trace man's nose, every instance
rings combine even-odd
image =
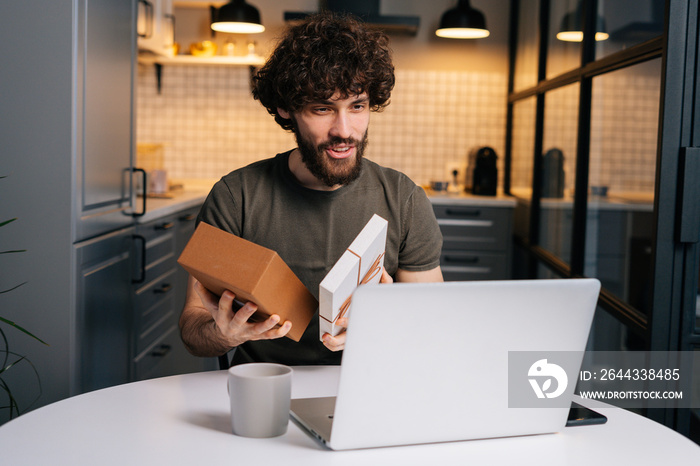
[[[343,111],[337,113],[335,117],[332,125],[330,131],[330,135],[346,139],[351,137],[351,127],[349,115]]]

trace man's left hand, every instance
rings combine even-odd
[[[348,323],[348,318],[344,317],[345,318],[340,318],[336,321],[336,325],[342,327],[342,331],[334,337],[328,333],[324,334],[322,340],[324,345],[331,351],[339,351],[344,349],[346,337],[346,331]],[[389,284],[393,283],[392,277],[387,273],[386,269],[382,268],[382,275],[379,283],[384,284]]]

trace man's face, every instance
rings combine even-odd
[[[295,126],[294,130],[303,162],[311,173],[319,180],[330,187],[347,184],[360,175],[362,155],[367,144],[367,133],[370,112],[368,95],[363,94],[341,99],[337,93],[327,101],[312,103],[290,116]]]

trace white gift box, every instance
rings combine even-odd
[[[388,222],[380,216],[375,214],[366,225],[332,268],[320,284],[319,301],[320,337],[327,333],[335,336],[343,329],[335,324],[340,317],[347,317],[353,292],[360,284],[375,283],[380,281],[384,259]]]

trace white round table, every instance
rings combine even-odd
[[[337,452],[326,449],[290,421],[288,433],[273,439],[251,439],[234,436],[231,431],[225,370],[155,379],[113,387],[73,397],[32,411],[0,427],[0,462],[4,465],[181,465],[266,464],[301,465],[457,465],[478,464],[501,465],[640,465],[700,465],[700,447],[681,435],[655,422],[627,411],[590,400],[577,401],[606,415],[607,424],[564,428],[562,433],[531,436]],[[336,395],[339,367],[294,367],[292,397],[297,398]]]

